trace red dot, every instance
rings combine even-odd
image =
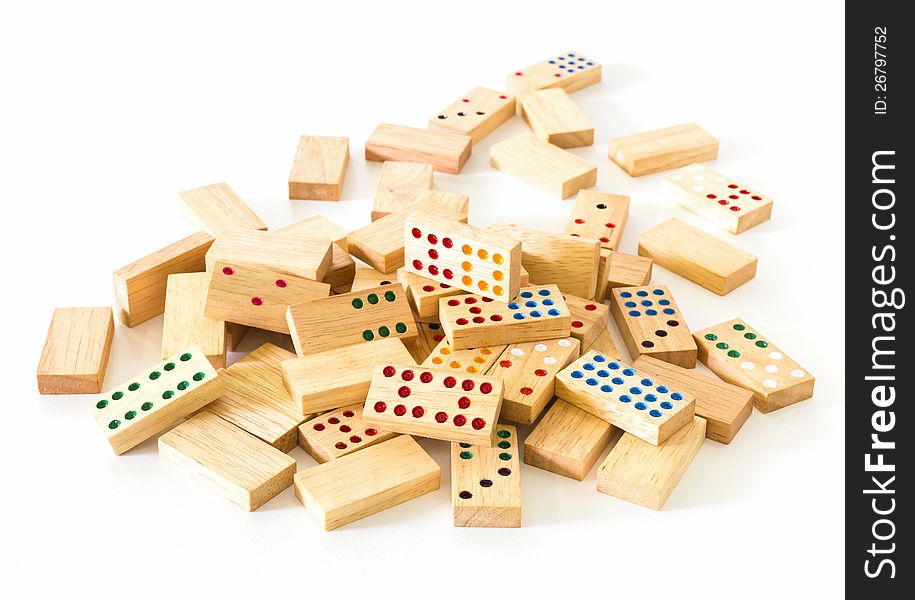
[[[362,442],[362,438],[357,435],[355,435],[350,437],[350,441],[355,444]]]
[[[585,310],[588,311],[595,311],[597,308],[597,306],[593,304],[589,304],[585,306]]]
[[[437,334],[433,336],[433,341],[437,342],[436,343],[440,342],[444,339],[444,335],[440,334]]]
[[[467,420],[465,416],[463,415],[456,415],[453,420],[454,425],[461,427],[465,425]]]
[[[420,376],[420,381],[423,383],[428,383],[432,381],[433,377],[432,373],[428,372],[423,372]]]
[[[472,426],[474,430],[479,430],[484,428],[486,424],[485,420],[481,418],[474,418],[472,422]]]
[[[462,382],[462,386],[461,386],[464,391],[470,391],[474,389],[475,385],[473,381],[469,379],[467,379]]]
[[[462,409],[466,409],[470,407],[471,403],[470,399],[466,396],[462,396],[458,401],[458,407]]]
[[[739,187],[735,184],[731,184],[727,186],[729,187],[727,188],[734,189],[738,188]]]
[[[499,363],[501,367],[505,368],[509,368],[512,366],[512,362],[509,360],[503,360]]]
[[[280,288],[286,288],[288,284],[288,282],[284,279],[278,279],[275,281],[275,285]]]
[[[575,237],[581,237],[580,235],[576,233],[572,233],[571,235],[570,233],[570,236]]]
[[[406,407],[403,405],[396,405],[394,409],[394,414],[397,416],[403,416],[406,412]]]
[[[412,409],[412,416],[415,418],[420,418],[424,415],[424,411],[423,407],[419,406],[417,406]]]
[[[603,243],[609,243],[610,239],[606,237],[602,237],[598,239],[600,240],[599,241]]]
[[[483,394],[487,394],[491,392],[493,388],[492,384],[488,383],[489,382],[485,382],[480,385],[480,392]]]
[[[535,370],[534,374],[539,377],[543,377],[547,375],[548,373],[546,370],[542,369],[538,369],[536,370]]]
[[[373,436],[378,434],[377,429],[373,428],[369,428],[365,430],[365,434],[369,436]]]
[[[473,322],[477,324],[481,324],[485,322],[485,318],[481,316],[477,316],[472,318]]]
[[[263,303],[263,298],[258,296],[256,296],[251,298],[251,303],[256,306],[261,306]]]
[[[340,422],[339,418],[335,417],[331,417],[328,421],[330,424],[334,424],[335,425],[340,423]]]
[[[232,268],[227,266],[222,269],[223,274],[228,275],[232,275],[234,274],[234,270]]]
[[[469,312],[473,314],[479,314],[482,312],[482,308],[474,306],[469,309]]]
[[[491,298],[487,297],[483,297],[482,300],[484,302],[491,302],[494,300]]]
[[[438,286],[442,289],[450,289],[451,287],[451,286],[447,284],[442,283]]]
[[[459,325],[464,326],[462,325],[466,325],[470,322],[465,318],[460,318],[456,320],[456,324]]]
[[[726,200],[723,199],[718,201],[719,204],[725,206],[723,205],[727,205],[730,203]]]
[[[497,322],[501,321],[503,317],[501,315],[495,314],[490,317],[490,319],[493,321]]]
[[[428,254],[429,257],[434,260],[434,259],[438,259],[439,255],[436,249],[429,249]]]
[[[449,280],[453,278],[453,272],[449,269],[444,269],[443,274],[444,277]]]
[[[428,293],[431,292],[435,291],[435,287],[431,285],[424,285],[422,288],[423,291]]]
[[[322,431],[325,429],[325,425],[321,423],[318,423],[313,426],[313,428],[317,431]]]
[[[429,235],[428,233],[427,239],[429,243],[435,245],[438,241],[438,237],[434,234],[430,233]]]
[[[453,388],[456,384],[457,383],[455,378],[450,376],[447,376],[443,381],[443,385],[447,388]]]
[[[533,389],[529,387],[523,387],[520,389],[520,393],[524,395],[529,395],[533,393]]]
[[[737,212],[741,210],[740,207],[736,206],[732,206],[731,208],[730,206],[730,210],[734,212]]]
[[[576,219],[573,221],[577,224],[584,224],[585,222],[585,220],[580,218]]]
[[[514,76],[523,76],[523,72],[515,72]]]
[[[476,298],[472,297],[469,297],[465,298],[464,303],[467,304],[474,304],[477,302]]]
[[[507,96],[503,95],[500,95],[499,98],[502,99],[507,99]]]
[[[579,321],[573,321],[572,320],[571,325],[573,328],[579,328],[583,327],[583,322]]]
[[[420,230],[419,229],[414,227],[415,228],[412,228],[411,232],[414,238],[420,238],[422,234]]]
[[[441,411],[436,413],[435,418],[436,422],[441,423],[447,422],[448,416],[445,412],[441,412]]]
[[[344,433],[348,433],[352,430],[350,426],[345,424],[340,426],[339,430]]]
[[[742,189],[740,190],[740,194],[749,194],[750,192],[748,190]]]
[[[343,412],[344,417],[350,418],[356,415],[355,414],[353,411],[348,410]]]
[[[398,391],[398,395],[402,398],[405,398],[409,396],[411,392],[410,388],[407,386],[401,386]]]
[[[430,274],[434,276],[437,276],[439,272],[439,268],[435,265],[430,265],[428,269]]]
[[[616,227],[615,223],[609,222],[607,223],[605,223],[605,227],[610,228],[612,228],[611,229]]]
[[[342,450],[347,448],[347,444],[341,441],[342,442],[337,442],[335,445],[336,448]]]
[[[392,366],[387,366],[383,368],[383,373],[385,377],[392,377],[396,372],[395,368]]]
[[[560,73],[557,73],[553,75],[558,78],[562,76],[561,75]]]
[[[729,195],[729,197],[731,200],[735,200],[739,198],[739,196],[735,195],[731,194],[733,195]]]
[[[461,303],[459,301],[455,299],[452,299],[447,302],[448,306],[453,306],[451,307],[457,306]]]
[[[467,103],[471,101],[468,99],[464,99],[461,101]]]
[[[379,413],[383,413],[386,409],[386,404],[383,402],[377,402],[374,404],[374,408],[375,412]]]
[[[410,381],[414,378],[414,374],[413,371],[409,370],[404,370],[401,375],[402,379],[405,381]]]
[[[422,270],[423,266],[423,264],[420,260],[416,259],[415,258],[412,263],[413,268],[417,270]]]
[[[709,194],[708,193],[707,198],[712,199],[714,199],[718,197],[714,194]]]
[[[450,238],[446,237],[442,239],[442,242],[444,247],[449,248],[449,249],[453,247],[453,242]]]

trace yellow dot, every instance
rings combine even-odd
[[[481,356],[478,356],[474,358],[474,362],[475,362],[478,364],[482,364],[487,360]]]
[[[449,366],[450,366],[450,368],[456,369],[461,368],[462,365],[463,364],[457,361],[452,361]]]
[[[472,263],[466,261],[462,263],[462,267],[464,271],[471,272],[473,268]]]
[[[471,286],[473,279],[466,275],[462,277],[462,283],[466,286]]]
[[[443,361],[443,359],[439,357],[434,357],[432,360],[433,363],[438,365],[439,363],[440,365]]]
[[[465,370],[469,373],[477,373],[479,370],[474,366],[470,366]]]
[[[503,281],[504,277],[504,274],[500,271],[497,270],[493,272],[493,278],[497,281]]]
[[[444,355],[450,354],[451,353],[451,349],[448,347],[444,347],[440,349],[440,353]]]
[[[499,254],[494,254],[492,258],[494,263],[499,265],[503,264],[504,260],[504,258]]]
[[[503,289],[499,286],[494,286],[492,290],[493,294],[497,296],[499,296],[503,295]]]
[[[480,354],[485,355],[489,355],[493,352],[491,348],[487,347],[486,348],[482,348],[480,351]]]
[[[466,255],[471,255],[472,253],[472,249],[468,244],[467,246],[466,244],[462,246],[462,252]]]
[[[477,253],[480,259],[485,260],[488,258],[488,252],[484,249],[480,249]]]
[[[481,280],[477,284],[480,290],[485,292],[486,291],[487,291],[489,286],[487,282]]]

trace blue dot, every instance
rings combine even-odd
[[[652,293],[656,295],[664,295],[664,291],[661,289],[654,289]]]
[[[583,377],[583,373],[579,371],[573,371],[571,374],[572,377],[577,379]]]
[[[629,311],[628,315],[634,317],[638,317],[642,314],[638,311],[632,310],[634,311]]]
[[[683,399],[683,395],[679,393],[676,392],[671,394],[671,399],[675,401],[678,401]]]
[[[529,313],[531,317],[537,318],[542,316],[542,312],[538,310],[534,310]]]
[[[658,301],[659,304],[663,306],[667,306],[670,305],[670,301],[666,299],[662,299]]]
[[[649,387],[653,386],[653,382],[651,379],[645,378],[643,379],[642,379],[640,383],[644,386]]]
[[[521,306],[517,303],[513,302],[508,304],[508,308],[512,310],[516,310]]]
[[[557,309],[553,308],[548,311],[548,315],[553,316],[558,316],[560,313],[561,312]]]
[[[654,402],[657,400],[657,396],[654,394],[647,394],[645,397],[645,401],[650,402]]]
[[[557,58],[559,59],[557,60],[564,61],[565,59],[565,57],[561,56]]]
[[[609,377],[609,372],[605,370],[601,370],[597,372],[597,375],[602,378]]]
[[[586,380],[586,383],[591,386],[595,386],[598,385],[599,381],[598,380],[593,378],[590,378]]]
[[[538,294],[541,296],[548,296],[551,294],[550,290],[546,289],[542,289],[538,291]]]
[[[620,292],[620,296],[623,298],[628,298],[632,297],[632,294],[630,292],[622,291],[624,292]]]
[[[584,66],[580,65],[579,64],[578,69],[580,69],[581,70],[585,68]]]
[[[624,403],[628,403],[631,402],[632,399],[627,395],[621,395],[619,398],[620,401]]]
[[[546,306],[550,306],[554,305],[554,301],[551,299],[546,299],[542,301],[542,304]]]
[[[570,57],[574,57],[577,56],[573,53],[569,53],[568,56]]]
[[[526,302],[525,301],[525,306],[531,308],[535,307],[539,304],[535,301],[531,300]]]
[[[621,365],[619,363],[615,362],[612,362],[608,363],[608,368],[615,370],[619,369]]]
[[[551,60],[547,62],[549,62],[549,64],[556,64],[556,61],[555,60]]]
[[[622,378],[616,377],[611,380],[613,384],[617,385],[621,385],[626,381]]]
[[[655,409],[654,409],[650,411],[649,412],[650,416],[655,417],[661,417],[662,415],[663,414],[659,411]]]
[[[517,312],[518,313],[514,313],[513,318],[517,320],[522,320],[526,317],[525,316],[523,313]]]
[[[605,362],[606,358],[602,355],[598,354],[593,355],[593,360],[596,362]]]
[[[624,303],[625,306],[629,308],[634,308],[638,305],[634,302],[632,301],[628,301]]]
[[[604,384],[606,385],[601,386],[600,390],[603,392],[607,393],[612,392],[614,388],[612,386],[608,385]]]
[[[533,296],[532,292],[528,291],[524,291],[526,292],[521,292],[520,296],[523,298],[530,298]]]
[[[630,387],[629,392],[635,395],[641,395],[642,391],[642,389],[638,387]]]
[[[641,305],[646,307],[654,305],[653,304],[653,302],[649,300],[643,300],[641,303]]]
[[[663,409],[668,410],[673,408],[673,405],[669,402],[665,402],[660,403],[660,407]]]
[[[649,309],[645,311],[645,314],[649,316],[655,316],[657,315],[657,311],[653,309]]]
[[[628,377],[633,376],[637,373],[634,369],[630,368],[627,368],[622,371],[623,375],[627,376]]]
[[[595,365],[591,363],[585,363],[583,366],[584,369],[587,370],[591,371],[595,370]]]
[[[664,394],[668,393],[669,390],[668,387],[662,385],[657,387],[657,391],[662,394]]]
[[[671,315],[675,314],[675,310],[670,308],[667,308],[662,311],[664,314]]]
[[[592,62],[587,62],[586,64],[589,66],[593,66],[595,64]]]
[[[648,292],[644,290],[640,290],[636,292],[636,295],[640,297],[646,297],[648,294]]]
[[[648,408],[647,407],[644,403],[640,402],[637,403],[633,406],[638,410],[645,410]]]

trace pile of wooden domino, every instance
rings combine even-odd
[[[738,318],[692,332],[668,287],[651,281],[653,262],[721,296],[756,276],[756,257],[674,218],[640,233],[637,257],[616,251],[628,219],[629,196],[583,189],[595,186],[597,168],[565,149],[593,144],[593,128],[568,93],[601,81],[601,64],[572,52],[510,73],[507,93],[477,87],[431,118],[427,129],[380,124],[364,144],[366,159],[383,162],[369,225],[347,233],[320,215],[272,231],[224,182],[180,193],[188,218],[202,230],[113,272],[117,318],[128,328],[164,313],[162,360],[101,394],[114,326],[112,308],[59,308],[54,313],[37,372],[41,394],[94,394],[88,410],[118,456],[156,435],[161,459],[246,509],[254,510],[289,486],[326,529],[336,528],[440,488],[440,467],[413,437],[451,443],[452,515],[455,526],[516,527],[521,525],[521,455],[526,464],[581,481],[614,440],[597,474],[597,491],[660,510],[706,439],[728,445],[756,406],[764,414],[811,397],[815,379],[756,328]],[[661,172],[688,209],[736,234],[770,219],[772,200],[700,164],[717,157],[718,141],[693,123],[612,139],[608,157],[633,177]],[[459,173],[474,144],[518,112],[532,132],[491,146],[491,165],[566,198],[578,194],[562,234],[504,225],[467,225],[468,196],[433,189],[433,172]],[[348,166],[348,139],[302,136],[289,179],[289,199],[338,200]],[[266,343],[228,366],[226,356],[251,327],[289,335],[294,352]],[[298,472],[289,452],[298,444],[321,464]],[[608,330],[611,314],[634,362],[624,363]],[[720,379],[692,372],[698,358]],[[523,441],[511,423],[534,427]]]

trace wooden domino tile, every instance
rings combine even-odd
[[[412,309],[415,315],[420,318],[438,318],[439,305],[442,298],[463,294],[464,290],[453,286],[426,278],[415,274],[402,267],[397,272],[397,279],[403,285]],[[529,275],[522,265],[519,280],[520,287],[526,287],[529,283]]]
[[[114,452],[119,455],[129,450],[218,398],[224,391],[223,381],[199,348],[192,346],[98,396],[91,404],[90,411]]]
[[[289,452],[296,446],[298,438],[297,428],[308,416],[302,414],[291,398],[283,383],[282,362],[296,356],[290,352],[267,342],[227,368],[220,370],[220,376],[225,386],[223,395],[208,406],[208,410],[283,452]]]
[[[328,297],[330,293],[329,284],[260,268],[226,263],[217,261],[214,265],[206,294],[203,315],[226,322],[231,322],[282,333],[289,333],[286,317],[288,306],[301,302]]]
[[[392,161],[385,161],[382,165],[378,180],[371,216],[372,221],[407,207],[412,201],[414,194],[419,191],[432,189],[434,171],[432,165],[427,163]]]
[[[700,164],[691,164],[665,177],[664,181],[677,192],[683,206],[732,233],[738,234],[770,219],[772,210],[772,200],[767,197]]]
[[[493,145],[490,150],[490,162],[493,167],[514,176],[542,189],[561,199],[567,198],[582,189],[594,186],[597,181],[597,167],[576,155],[548,143],[533,135],[520,135]]]
[[[167,285],[166,302],[163,321],[161,352],[161,359],[169,357],[192,345],[198,346],[213,366],[218,369],[226,366],[226,354],[228,347],[227,321],[204,315],[210,277],[210,273],[169,274]]]
[[[363,418],[367,426],[429,438],[491,446],[493,442],[493,431],[502,403],[503,383],[497,379],[409,365],[381,364],[376,367],[365,403]]]
[[[488,135],[515,114],[515,99],[512,95],[481,87],[476,87],[430,119],[429,124],[429,129],[449,132],[472,137],[472,143],[476,143]]]
[[[116,312],[119,320],[128,327],[133,327],[163,313],[165,305],[167,278],[168,274],[179,273],[198,272],[206,270],[205,256],[215,238],[204,232],[198,232],[123,267],[113,273]]]
[[[602,302],[582,299],[565,293],[564,298],[571,314],[571,335],[580,342],[581,350],[586,350],[590,348],[601,334],[608,330],[609,318],[609,308]]]
[[[749,390],[698,373],[648,356],[641,356],[633,363],[635,368],[685,391],[696,399],[695,414],[707,420],[706,438],[725,444],[729,444],[750,415],[753,407],[753,392]]]
[[[407,218],[404,225],[405,269],[418,275],[474,293],[484,293],[498,301],[506,303],[517,295],[520,288],[521,243],[489,231],[459,222],[417,212]]]
[[[508,90],[516,94],[520,94],[535,90],[558,87],[569,93],[600,82],[602,74],[601,64],[576,52],[571,52],[552,57],[534,65],[511,72],[508,76]]]
[[[569,336],[571,315],[556,285],[522,287],[517,298],[507,304],[496,302],[484,295],[472,294],[441,299],[439,316],[447,338],[453,349],[475,348],[503,344],[552,339]]]
[[[705,329],[692,334],[698,346],[698,357],[708,368],[725,381],[750,390],[754,393],[754,404],[761,412],[766,413],[788,406],[812,397],[816,379],[759,332],[738,318]]]
[[[385,285],[390,285],[396,281],[396,277],[391,274],[382,273],[370,267],[357,267],[353,280],[351,291],[356,292],[374,288]]]
[[[575,104],[566,91],[560,88],[552,88],[523,93],[519,98],[520,113],[537,137],[560,148],[572,148],[592,145],[594,138],[594,127]]]
[[[629,196],[606,193],[587,190],[580,190],[578,194],[564,232],[572,236],[598,240],[605,249],[615,250],[618,246],[628,219],[630,200]]]
[[[158,442],[159,456],[167,464],[198,481],[206,487],[248,511],[254,511],[284,490],[292,486],[296,467],[295,459],[268,445],[208,411],[204,410],[159,438]]]
[[[681,312],[667,286],[656,285],[644,287],[620,287],[612,290],[611,311],[622,337],[633,360],[644,354],[688,369],[695,367],[697,355],[697,347]]]
[[[756,256],[676,219],[670,219],[640,234],[638,245],[638,255],[649,257],[657,264],[719,295],[725,295],[755,277],[758,260]]]
[[[591,350],[556,375],[555,394],[574,405],[654,445],[660,444],[691,420],[694,414],[695,398],[616,360],[610,358]]]
[[[220,235],[225,229],[233,227],[262,230],[266,230],[267,226],[247,204],[225,183],[221,182],[185,191],[179,193],[184,210],[185,216],[191,224],[215,236]]]
[[[521,424],[530,425],[537,419],[554,394],[555,375],[579,356],[580,343],[574,338],[557,339],[513,344],[506,347],[490,370],[488,376],[501,379],[505,387],[500,418]]]
[[[337,226],[321,216],[316,215],[275,231],[275,233],[308,238],[333,238],[331,263],[321,281],[330,284],[334,293],[345,293],[350,291],[356,270],[355,262],[348,252],[348,245],[347,234],[341,230]]]
[[[524,462],[529,465],[580,481],[585,478],[608,445],[615,431],[612,425],[560,399],[556,400],[537,425],[526,438],[524,444]]]
[[[299,141],[288,182],[289,199],[312,200],[330,200],[335,201],[340,199],[349,159],[349,147],[348,138],[344,137],[312,136],[302,135]]]
[[[472,375],[479,374],[483,375],[487,374],[506,347],[505,345],[458,350],[453,350],[446,339],[442,339],[420,366],[434,369],[468,373]]]
[[[110,307],[55,308],[49,327],[37,369],[37,386],[40,394],[96,394],[101,392],[110,352],[114,329],[113,312]]]
[[[389,124],[380,124],[365,143],[365,159],[369,161],[396,161],[417,162],[431,164],[436,171],[454,174],[458,174],[471,154],[472,140],[470,136],[441,131],[433,131]]]
[[[331,264],[332,258],[332,241],[328,238],[316,238],[291,235],[287,232],[270,232],[230,228],[218,237],[206,254],[206,269],[211,272],[218,261],[234,267],[245,266],[254,268],[271,270],[279,273],[317,281],[322,281]]]
[[[441,473],[440,466],[409,436],[400,435],[357,452],[296,473],[294,480],[295,495],[325,530],[332,530],[439,489]]]
[[[602,331],[600,336],[597,337],[590,347],[581,349],[582,353],[593,350],[610,358],[620,359],[621,355],[618,350],[609,329],[608,330]]]
[[[467,443],[451,443],[451,468],[453,521],[454,527],[521,527],[520,441],[515,426],[500,424],[495,429],[497,442],[495,446],[480,446]]]
[[[408,350],[416,363],[421,364],[430,356],[432,352],[445,337],[444,331],[439,322],[431,322],[425,323],[417,322],[418,334],[415,341],[407,345]]]
[[[398,283],[378,287],[292,305],[287,309],[287,320],[296,352],[300,356],[386,338],[399,338],[408,343],[417,336],[416,325],[402,286]]]
[[[697,162],[704,162],[717,159],[719,142],[693,122],[671,127],[611,139],[609,145],[609,158],[633,177],[646,175],[677,168]]]
[[[418,200],[402,209],[392,213],[350,233],[348,237],[349,248],[352,255],[366,263],[378,271],[384,273],[391,273],[404,265],[404,223],[409,216],[417,211],[463,222],[467,221],[467,196],[442,192],[427,191],[430,193],[417,193],[413,198]]]
[[[283,233],[304,238],[328,238],[338,245],[344,250],[348,250],[347,239],[348,232],[322,215],[312,215],[280,229],[276,230],[275,233]]]
[[[337,409],[315,417],[299,426],[299,445],[319,463],[325,463],[395,437],[395,433],[365,426],[362,416],[363,406],[359,403]]]
[[[663,443],[657,446],[649,444],[633,435],[625,432],[598,469],[597,491],[655,510],[661,510],[703,444],[706,425],[705,420],[700,417],[694,417],[692,422],[683,427]]]
[[[596,276],[596,285],[594,294],[588,299],[595,300],[602,302],[605,299],[608,285],[609,269],[612,251],[601,247]]]
[[[607,272],[607,284],[608,292],[604,296],[610,298],[609,290],[618,287],[640,286],[647,285],[651,280],[653,268],[653,262],[651,258],[614,251],[610,256]]]
[[[409,363],[412,357],[400,339],[393,338],[378,340],[370,344],[359,344],[288,359],[282,362],[283,381],[293,402],[302,414],[320,413],[356,402],[364,402],[376,365],[380,363]]]

